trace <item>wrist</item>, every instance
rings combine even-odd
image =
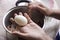
[[[47,14],[47,16],[49,16],[55,13],[54,12],[52,9],[50,9]]]
[[[43,34],[43,35],[40,40],[53,40],[51,37],[46,34]]]

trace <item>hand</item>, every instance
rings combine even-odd
[[[16,26],[16,29],[13,28],[13,26],[8,27],[8,28],[11,32],[13,34],[19,35],[19,36],[28,40],[50,40],[52,39],[48,36],[46,34],[37,24],[33,22],[29,16],[28,17],[27,13],[24,13],[24,15],[28,20],[28,24],[22,27]],[[13,21],[13,17],[11,20]],[[22,13],[19,14],[22,15]],[[17,15],[17,14],[16,13],[16,15]]]
[[[28,6],[31,12],[33,10],[34,11],[38,10],[39,11],[43,14],[47,16],[50,16],[60,20],[60,10],[59,9],[55,10],[47,8],[47,7],[40,3],[35,3],[37,2],[33,3],[29,3],[29,6]]]
[[[40,3],[34,2],[36,3],[29,3],[29,7],[30,11],[34,10],[33,11],[37,10],[44,14],[45,15],[51,15],[53,13],[52,9],[47,8],[47,7]]]

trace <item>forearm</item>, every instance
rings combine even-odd
[[[51,37],[46,34],[42,37],[42,40],[53,40]]]
[[[47,35],[46,35],[44,39],[45,40],[54,40],[52,38]]]
[[[60,10],[52,10],[52,13],[47,16],[50,16],[60,20]]]

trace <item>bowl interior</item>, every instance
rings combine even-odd
[[[8,27],[6,26],[11,25],[10,18],[13,17],[14,19],[14,15],[15,13],[19,14],[19,12],[26,13],[27,12],[27,8],[23,7],[15,7],[11,9],[10,10],[7,14],[4,21],[5,21],[5,26]]]
[[[19,12],[22,12],[22,13],[29,13],[29,10],[28,10],[29,8],[28,7],[20,6],[20,7],[14,7],[14,8],[10,9],[10,11],[8,11],[4,21],[4,23],[6,28],[8,26],[11,25],[10,19],[12,17],[14,18],[14,15],[16,13],[18,14]],[[44,24],[44,15],[43,14],[42,15],[41,12],[36,10],[36,11],[33,11],[33,9],[30,14],[28,14],[34,22],[40,26],[43,27],[43,24]],[[37,11],[37,12],[36,11]]]

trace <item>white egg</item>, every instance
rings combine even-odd
[[[28,22],[27,18],[21,15],[16,15],[14,19],[15,21],[18,25],[23,26],[27,24]]]

